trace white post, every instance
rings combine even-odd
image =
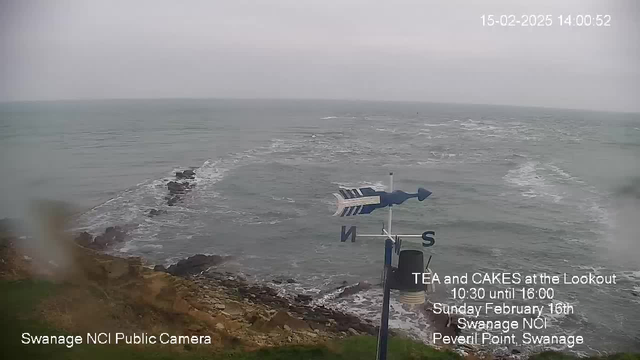
[[[388,234],[392,234],[392,205],[389,205],[388,227]],[[389,189],[389,193],[393,192],[393,174],[391,171],[389,175],[390,177],[390,182]]]

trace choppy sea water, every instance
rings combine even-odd
[[[312,101],[204,100],[153,100],[0,104],[2,166],[5,184],[0,216],[19,216],[32,198],[45,197],[70,201],[85,210],[76,227],[97,233],[112,225],[134,224],[128,242],[113,251],[143,257],[153,263],[169,263],[196,253],[236,255],[235,260],[224,266],[260,282],[283,276],[295,278],[296,284],[277,285],[284,291],[318,294],[318,301],[373,319],[379,317],[381,291],[378,287],[341,300],[323,299],[321,295],[346,281],[379,283],[384,245],[376,240],[340,243],[340,225],[357,225],[359,232],[378,233],[387,211],[379,210],[370,215],[343,219],[332,217],[335,207],[333,193],[340,187],[370,186],[386,190],[390,170],[395,173],[394,188],[413,192],[421,185],[434,193],[423,203],[410,200],[394,210],[394,230],[404,233],[437,232],[437,244],[429,250],[433,257],[430,267],[441,275],[486,272],[618,274],[619,282],[614,286],[554,285],[555,300],[573,305],[576,313],[557,317],[545,313],[550,326],[543,334],[583,334],[588,344],[570,349],[582,353],[640,349],[640,257],[638,199],[623,189],[637,183],[640,176],[640,115],[510,107],[403,103]],[[429,342],[432,329],[422,315],[392,299],[391,324]],[[197,187],[174,207],[166,206],[166,185],[175,171],[195,167]],[[440,285],[429,299],[453,304],[449,285]],[[168,214],[151,218],[146,216],[150,208],[168,210]]]

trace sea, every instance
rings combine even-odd
[[[235,258],[222,266],[253,281],[276,287],[285,294],[303,293],[315,296],[315,303],[347,311],[378,322],[380,316],[382,293],[380,286],[384,248],[384,239],[357,238],[356,242],[340,242],[341,226],[357,226],[357,233],[379,234],[388,211],[381,208],[368,215],[335,218],[336,200],[332,194],[342,188],[371,187],[377,190],[389,190],[389,172],[394,172],[394,188],[412,193],[422,186],[433,193],[423,203],[411,198],[393,209],[393,233],[418,235],[428,230],[436,232],[436,244],[423,250],[431,258],[429,267],[441,276],[480,273],[506,273],[564,275],[617,275],[616,285],[531,285],[535,288],[553,288],[552,299],[490,300],[494,303],[572,306],[572,314],[543,314],[548,327],[530,332],[539,335],[583,335],[586,344],[573,346],[486,345],[502,352],[515,348],[524,352],[550,348],[587,355],[640,349],[640,114],[504,106],[397,102],[289,100],[161,99],[0,103],[0,144],[2,179],[0,217],[22,217],[37,199],[62,200],[79,210],[74,230],[100,234],[107,226],[126,225],[130,229],[127,241],[110,252],[143,258],[150,264],[170,264],[197,253],[231,255]],[[396,290],[392,291],[390,327],[431,344],[433,327],[422,312],[398,302]],[[167,182],[175,179],[174,172],[194,168],[196,187],[173,207],[166,204]],[[489,300],[453,299],[453,291],[461,285],[436,284],[428,300],[450,304],[482,304]],[[351,284],[367,280],[373,288],[348,297],[336,299],[334,289],[345,281]],[[463,287],[493,290],[524,287],[500,284],[467,285]],[[484,314],[481,319],[504,320],[514,316]],[[293,278],[296,283],[273,284],[275,278]],[[149,218],[150,209],[167,210],[166,214]]]

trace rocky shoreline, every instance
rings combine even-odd
[[[95,235],[85,231],[73,236],[73,242],[86,251],[74,252],[82,254],[79,261],[88,275],[108,284],[129,281],[137,282],[142,290],[141,296],[155,306],[159,296],[164,292],[174,294],[168,299],[162,299],[162,304],[168,303],[171,309],[209,323],[214,330],[260,346],[278,345],[288,343],[312,343],[355,335],[378,335],[378,326],[371,321],[321,305],[314,304],[312,296],[301,294],[282,295],[267,283],[262,284],[252,283],[239,275],[217,270],[217,266],[229,260],[228,256],[197,254],[169,266],[146,264],[139,258],[124,258],[108,255],[108,251],[126,242],[129,233],[136,225],[125,224],[107,227],[103,233]],[[185,170],[175,173],[175,180],[167,181],[167,205],[172,206],[183,200],[195,185],[196,174],[194,170]],[[438,316],[424,308],[437,330],[447,334],[458,334],[460,329],[446,316]],[[336,298],[348,297],[370,288],[371,284],[365,282],[350,284],[345,283],[333,290]],[[44,259],[40,261],[26,257],[19,262],[38,263],[38,273],[49,273],[57,271]],[[147,217],[171,215],[166,209],[149,209]],[[190,288],[189,293],[183,293],[175,288],[175,282],[172,278],[181,279],[181,288]],[[291,283],[296,280],[285,278],[272,279],[272,284]],[[158,283],[167,288],[157,293]],[[150,285],[146,278],[153,278],[155,283]],[[151,298],[145,291],[154,292]],[[391,334],[400,334],[392,330]]]
[[[299,294],[288,297],[279,295],[277,290],[265,284],[252,284],[240,276],[226,272],[218,272],[215,268],[231,258],[227,256],[196,254],[168,267],[161,265],[155,265],[152,270],[165,273],[192,281],[204,289],[215,289],[226,296],[253,305],[258,304],[265,307],[265,311],[253,314],[246,319],[253,328],[270,331],[276,327],[298,331],[333,333],[339,336],[366,334],[373,335],[377,334],[377,327],[369,321],[359,319],[358,317],[321,306],[310,306],[312,296]],[[129,226],[112,226],[105,229],[104,233],[95,236],[87,232],[83,232],[74,237],[76,244],[96,251],[105,251],[126,241]],[[188,181],[197,178],[194,169],[175,172],[175,179],[166,183],[168,193],[165,198],[168,206],[174,206],[177,202],[182,201],[195,184]],[[336,290],[343,290],[338,296],[348,296],[369,288],[369,284],[364,283],[351,286],[344,285]],[[149,209],[148,216],[153,217],[168,214],[167,210]],[[273,283],[293,283],[294,279],[272,279]]]
[[[216,267],[234,257],[228,256],[197,254],[166,267],[162,265],[147,265],[155,272],[163,273],[182,278],[195,284],[201,289],[214,290],[218,294],[215,298],[221,302],[214,303],[214,309],[226,310],[225,299],[234,303],[232,307],[237,311],[238,304],[242,304],[244,317],[232,316],[235,320],[240,319],[252,329],[261,332],[284,331],[298,333],[307,338],[314,338],[322,333],[322,338],[337,338],[355,335],[378,335],[378,325],[366,319],[361,319],[355,315],[335,310],[322,305],[312,305],[314,297],[302,294],[282,295],[274,288],[266,284],[252,283],[238,274],[219,271]],[[106,228],[104,233],[95,237],[88,233],[84,232],[75,237],[75,242],[79,245],[95,250],[106,250],[111,246],[123,241],[126,237],[125,225]],[[461,333],[455,321],[445,315],[436,315],[426,306],[423,310],[436,329],[444,334],[453,335]],[[334,289],[336,298],[348,297],[371,288],[373,286],[366,282],[351,284],[345,283]],[[270,281],[274,284],[295,283],[293,279],[277,278]],[[391,335],[401,335],[396,330],[390,329]]]

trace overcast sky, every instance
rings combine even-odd
[[[282,0],[258,1],[94,0],[60,1],[0,0],[0,101],[114,98],[202,97],[241,98],[306,98],[388,100],[503,104],[624,111],[640,111],[640,5],[633,1],[565,1],[476,1]],[[482,27],[482,14],[551,14],[554,24],[550,27]],[[571,28],[559,25],[558,15],[611,14],[611,27]]]

